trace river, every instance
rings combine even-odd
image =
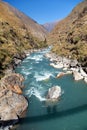
[[[58,79],[56,77],[57,74],[63,70],[59,69],[56,69],[49,65],[50,63],[49,59],[47,59],[44,55],[51,50],[49,48],[42,51],[35,52],[29,55],[16,69],[16,72],[21,74],[23,75],[25,79],[24,84],[26,86],[24,89],[24,94],[29,100],[29,106],[25,118],[23,118],[18,127],[17,130],[87,130],[87,84],[84,83],[84,81],[81,81],[77,82],[73,80],[73,76],[70,74],[71,75],[66,75]],[[45,103],[45,97],[48,90],[50,88],[56,85],[58,85],[60,86],[62,90],[62,94],[59,101],[56,105],[54,108],[54,106],[48,107]]]

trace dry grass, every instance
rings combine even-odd
[[[59,55],[63,55],[69,57],[69,56],[83,62],[83,61],[85,62],[84,58],[85,60],[87,56],[87,1],[85,1],[81,3],[73,9],[70,15],[58,23],[52,32],[49,34],[48,38],[48,42],[49,44],[53,44],[53,49],[51,50]]]

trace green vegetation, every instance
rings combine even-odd
[[[20,56],[23,52],[24,53],[25,50],[27,50],[35,48],[42,48],[47,46],[46,42],[46,38],[44,41],[40,41],[39,39],[34,37],[28,32],[26,28],[23,29],[22,27],[18,32],[18,28],[16,29],[14,29],[11,25],[10,27],[9,23],[4,22],[0,22],[0,77],[2,76],[4,71],[9,65],[10,64],[11,64],[15,56],[15,55],[19,54]],[[22,33],[21,31],[22,29]]]
[[[72,59],[76,59],[81,62],[83,66],[86,66],[87,64],[87,0],[81,3],[73,9],[73,10],[70,15],[58,23],[54,30],[52,31],[48,37],[48,42],[49,44],[53,44],[53,48],[52,51],[59,55],[60,55],[72,58]]]
[[[0,78],[2,74],[3,75],[5,69],[14,65],[15,61],[15,56],[17,60],[18,58],[19,60],[24,58],[25,54],[24,55],[25,50],[27,50],[35,48],[41,48],[46,46],[46,39],[45,39],[47,32],[44,28],[32,19],[29,17],[28,17],[23,13],[19,11],[13,7],[9,5],[9,4],[2,1],[0,1]]]

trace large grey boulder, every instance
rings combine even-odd
[[[24,96],[22,94],[22,89],[20,88],[24,87],[22,85],[22,81],[24,80],[22,76],[18,74],[14,74],[16,73],[5,76],[2,80],[1,78],[0,85],[0,122],[3,121],[8,121],[12,120],[14,121],[18,119],[27,108],[28,107],[28,103]]]
[[[46,98],[46,104],[49,105],[53,105],[57,103],[59,99],[59,98],[61,95],[61,87],[59,86],[55,86],[51,88],[49,88]]]

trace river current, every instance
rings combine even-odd
[[[57,74],[63,70],[61,69],[56,69],[51,66],[50,65],[51,61],[44,56],[44,55],[50,51],[50,48],[49,48],[42,51],[35,52],[28,55],[26,59],[17,67],[15,71],[23,75],[25,79],[24,84],[24,86],[27,86],[24,89],[24,95],[28,98],[29,102],[29,106],[25,118],[23,118],[18,127],[17,130],[87,130],[87,84],[84,83],[84,81],[81,81],[77,82],[73,80],[73,76],[70,74],[71,75],[66,75],[58,79],[57,77],[56,79]],[[48,107],[45,103],[45,97],[49,88],[53,87],[53,86],[57,85],[60,86],[62,90],[62,94],[59,101],[58,102],[55,106]]]

